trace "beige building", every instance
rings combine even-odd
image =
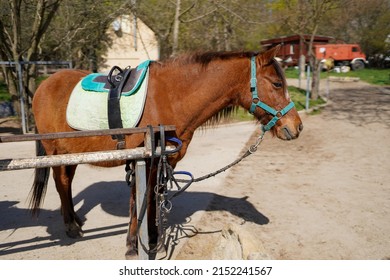
[[[135,67],[144,61],[149,59],[154,60],[158,60],[158,44],[154,32],[144,24],[141,20],[137,19],[132,15],[123,15],[115,20],[112,24],[109,32],[113,41],[112,45],[104,57],[105,61],[105,65],[98,70],[101,72],[108,72],[114,65],[124,68],[128,66]]]

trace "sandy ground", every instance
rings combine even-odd
[[[258,152],[247,158],[229,171],[203,182],[195,184],[187,191],[173,201],[174,207],[170,216],[171,229],[169,233],[168,251],[159,254],[157,258],[168,259],[390,259],[390,156],[389,152],[390,120],[390,90],[382,87],[373,87],[361,82],[344,83],[330,82],[330,104],[317,115],[302,115],[304,130],[300,138],[290,142],[282,141],[267,135]],[[74,199],[77,212],[87,218],[84,228],[86,236],[76,241],[66,237],[59,210],[59,199],[51,179],[43,210],[39,219],[31,219],[27,210],[27,198],[32,180],[32,170],[0,172],[0,259],[124,259],[129,190],[123,181],[123,168],[105,169],[80,166],[74,182]],[[197,177],[221,167],[233,160],[255,141],[260,129],[253,123],[240,123],[197,132],[186,157],[176,169],[189,170]],[[0,144],[0,158],[33,156],[34,143]],[[290,79],[289,84],[297,83]]]

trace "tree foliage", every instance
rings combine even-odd
[[[111,43],[111,40],[107,34],[107,30],[115,19],[115,18],[124,13],[128,13],[127,4],[128,1],[122,0],[101,1],[89,0],[63,0],[59,10],[43,40],[41,45],[40,58],[48,60],[70,60],[74,62],[74,67],[77,68],[89,69],[91,71],[97,71],[99,64],[103,63],[102,57]]]
[[[94,70],[102,63],[102,56],[111,43],[106,31],[116,16],[133,12],[156,34],[161,50],[161,58],[170,57],[172,53],[203,50],[260,49],[259,40],[284,35],[312,33],[331,36],[343,41],[360,43],[368,54],[386,51],[385,39],[389,33],[390,11],[390,4],[388,0],[275,0],[175,0],[168,1],[150,0],[117,0],[105,1],[83,0],[0,0],[0,17],[1,60],[72,60],[76,67]]]
[[[0,2],[1,13],[0,22],[0,60],[16,62],[37,60],[39,59],[38,52],[40,43],[59,7],[61,0],[38,0],[34,1],[24,0],[9,0]],[[2,72],[7,84],[12,100],[14,101],[15,109],[19,111],[17,84],[18,78],[18,72],[15,67],[7,67],[2,64]],[[21,90],[32,96],[35,89],[35,79],[32,79],[35,71],[35,65],[23,64],[24,72],[22,77],[24,86]]]
[[[161,50],[160,57],[163,59],[172,55],[176,43],[174,35],[175,24],[179,24],[178,52],[184,52],[198,50],[220,50],[243,49],[251,48],[258,49],[266,17],[267,12],[265,8],[268,1],[262,0],[251,0],[247,1],[237,0],[194,0],[168,1],[145,0],[138,1],[132,10],[146,25],[154,31],[158,40]],[[180,5],[179,10],[177,6]]]
[[[316,57],[313,51],[313,45],[314,39],[325,22],[326,15],[337,9],[340,2],[339,0],[296,0],[292,1],[288,0],[276,0],[271,4],[275,13],[275,17],[277,17],[279,22],[283,22],[284,24],[291,33],[296,34],[302,37],[302,41],[307,44],[306,48],[308,51],[308,55],[311,68],[313,70],[312,87],[311,97],[316,100],[319,95],[319,81],[320,62]],[[310,35],[310,39],[308,43],[303,39],[306,34]],[[303,67],[301,67],[301,71],[303,71]]]
[[[331,28],[328,32],[336,35],[338,39],[348,42],[358,43],[362,46],[363,50],[369,57],[379,53],[385,53],[389,49],[385,42],[386,38],[390,33],[390,1],[386,0],[372,0],[368,1],[362,0],[340,0],[341,3],[338,9],[331,14],[332,18],[328,17],[327,21],[332,24],[327,25]],[[326,28],[323,32],[327,32]]]
[[[110,42],[106,34],[107,27],[119,14],[124,13],[127,1],[123,0],[99,1],[81,0],[1,0],[0,5],[1,10],[0,25],[0,60],[15,62],[27,62],[43,60],[72,60],[77,68],[88,68],[92,71],[96,71],[101,58]],[[2,65],[2,73],[4,77],[16,111],[20,116],[19,97],[19,92],[25,96],[27,110],[29,106],[29,101],[36,89],[36,64],[20,64],[22,71],[23,88],[19,88],[20,73],[16,67],[10,67]]]

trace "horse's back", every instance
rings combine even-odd
[[[42,82],[38,88],[34,96],[33,103],[33,109],[41,107],[42,102],[48,101],[59,100],[63,103],[66,100],[62,100],[61,101],[59,97],[68,99],[74,87],[82,78],[88,74],[88,72],[80,70],[64,69],[66,70],[61,70],[55,73]]]
[[[57,72],[41,83],[34,95],[32,107],[37,128],[40,133],[56,132],[70,130],[66,123],[66,109],[70,95],[74,87],[82,78],[88,74],[88,71],[66,69]]]

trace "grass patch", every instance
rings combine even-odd
[[[363,70],[356,71],[352,71],[345,73],[339,73],[331,72],[330,74],[331,76],[344,77],[357,77],[361,79],[361,80],[371,84],[378,85],[390,85],[390,69],[361,69]]]
[[[329,75],[339,77],[357,77],[361,80],[371,84],[378,85],[390,85],[390,69],[380,69],[366,68],[356,71],[350,71],[346,73],[337,73],[333,71],[329,71]],[[298,69],[297,69],[291,67],[285,70],[285,74],[287,78],[297,79],[299,74]],[[324,79],[328,77],[328,72],[321,72],[321,79]]]
[[[292,100],[295,104],[295,106],[298,111],[303,110],[305,109],[306,105],[306,91],[302,89],[292,86],[288,86],[288,90]],[[309,108],[312,108],[318,106],[322,104],[325,104],[325,101],[321,98],[316,99],[318,100],[309,100]]]

